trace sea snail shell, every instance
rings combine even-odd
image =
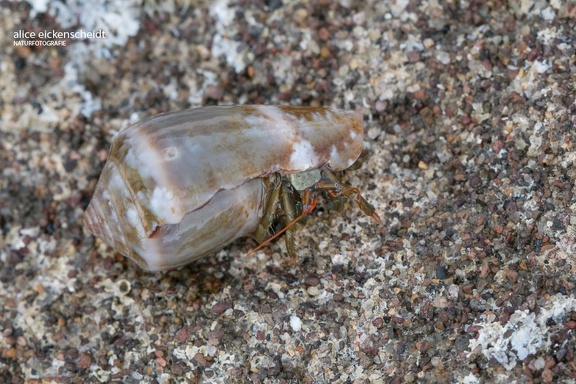
[[[145,269],[155,271],[179,267],[216,250],[241,237],[254,235],[260,243],[267,238],[271,222],[281,214],[291,220],[301,213],[300,192],[307,189],[307,196],[321,191],[331,199],[337,200],[357,193],[359,206],[368,215],[377,218],[373,208],[360,195],[358,190],[341,184],[334,173],[350,167],[362,152],[363,129],[362,115],[357,112],[315,107],[255,106],[212,106],[165,114],[144,120],[123,130],[114,138],[109,156],[84,217],[84,224],[89,231]],[[287,244],[292,255],[293,244]]]

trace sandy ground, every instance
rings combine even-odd
[[[575,211],[576,53],[576,1],[410,1],[300,0],[185,2],[89,1],[0,2],[0,292],[0,382],[5,383],[185,383],[412,383],[572,383],[576,382]],[[191,265],[165,273],[147,273],[85,231],[81,220],[116,132],[143,117],[208,104],[268,104],[323,105],[363,111],[366,130],[365,146],[372,154],[361,169],[347,174],[347,182],[360,188],[384,221],[380,228],[352,204],[339,212],[322,205],[295,233],[300,256],[293,266],[281,240],[246,258],[255,241],[243,239]],[[105,31],[105,39],[34,39],[65,42],[66,46],[22,46],[14,32],[79,31]]]

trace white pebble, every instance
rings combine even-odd
[[[295,332],[299,332],[301,329],[302,323],[300,318],[296,316],[291,316],[290,320],[290,324],[292,328]]]

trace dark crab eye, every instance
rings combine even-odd
[[[160,115],[142,121],[123,130],[114,138],[109,156],[84,217],[84,224],[90,232],[147,270],[160,270],[178,267],[216,250],[238,238],[266,232],[265,226],[278,209],[274,195],[280,185],[277,175],[284,176],[296,190],[312,190],[319,185],[323,174],[345,170],[356,162],[362,151],[363,128],[362,115],[358,112],[316,107],[268,106],[213,106]],[[350,190],[333,183],[328,186],[330,196],[336,199],[338,194],[349,196]],[[304,202],[295,201],[296,208]],[[373,208],[366,213],[374,216]]]

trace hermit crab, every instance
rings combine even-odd
[[[362,152],[363,131],[362,116],[359,112],[317,107],[243,105],[239,106],[213,106],[160,115],[142,121],[123,130],[114,138],[108,158],[95,189],[93,197],[84,215],[84,224],[89,231],[146,270],[155,271],[176,268],[221,248],[240,237],[253,236],[261,246],[285,231],[287,253],[294,259],[297,255],[294,238],[295,223],[314,209],[318,195],[323,195],[328,201],[337,206],[347,199],[354,201],[364,213],[380,223],[374,208],[361,195],[358,189],[340,182],[340,171],[355,167]],[[285,220],[284,229],[271,236],[273,224],[282,216]]]

